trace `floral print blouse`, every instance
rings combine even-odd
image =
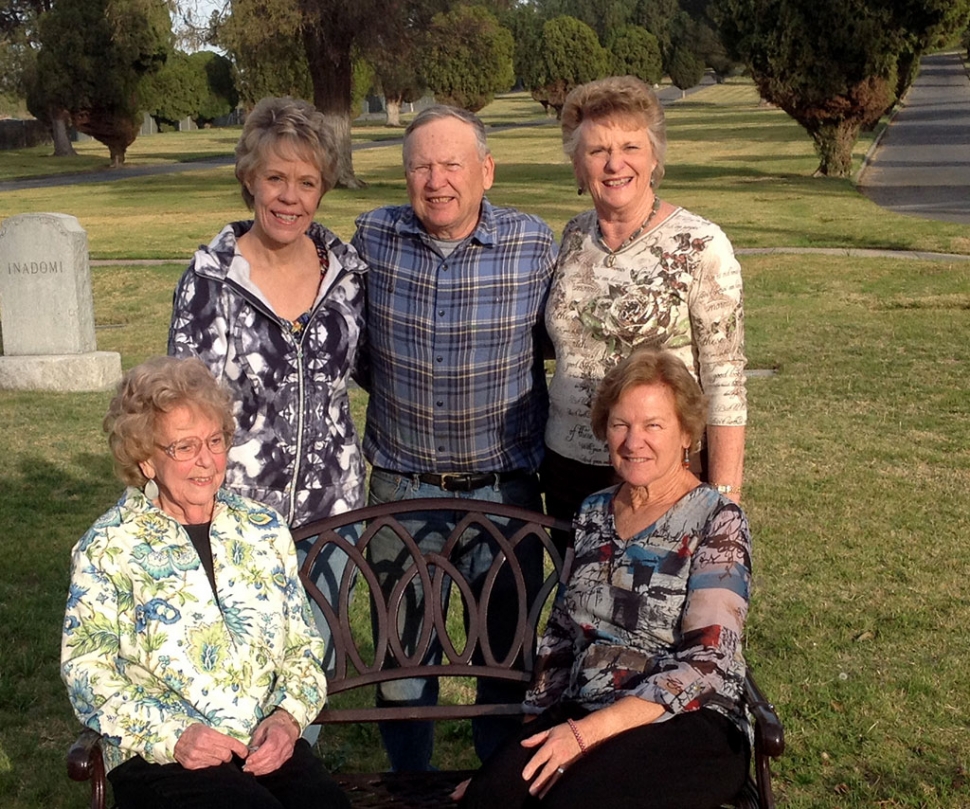
[[[550,387],[550,411],[546,431],[546,445],[560,455],[586,464],[609,465],[606,443],[594,437],[589,423],[593,396],[606,373],[639,346],[665,348],[676,354],[694,374],[710,401],[709,425],[740,426],[746,423],[745,366],[741,271],[728,238],[716,225],[679,207],[674,213],[618,251],[608,252],[600,239],[595,210],[580,214],[566,226],[546,312],[546,326],[555,348],[556,368]]]
[[[298,579],[296,556],[291,535],[277,512],[222,489],[218,492],[210,532],[216,585],[215,593],[186,530],[175,520],[154,506],[138,489],[128,488],[118,503],[98,520],[73,549],[71,579],[62,638],[61,669],[73,709],[83,724],[103,734],[106,769],[112,769],[137,754],[152,763],[173,763],[175,744],[188,725],[199,722],[247,743],[257,724],[279,706],[305,727],[324,705],[327,683],[321,666],[323,643],[312,621],[306,594]]]
[[[726,715],[750,738],[749,724],[741,703],[746,668],[741,646],[750,588],[750,533],[742,509],[705,483],[685,495],[656,522],[627,541],[617,536],[612,505],[618,486],[599,492],[586,499],[575,521],[575,559],[567,582],[561,587],[541,642],[534,681],[525,699],[525,711],[537,713],[560,701],[573,701],[592,711],[632,694],[666,708],[659,722],[681,712],[707,708]]]

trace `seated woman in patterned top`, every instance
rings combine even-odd
[[[128,371],[111,403],[104,424],[120,478],[129,486],[117,504],[106,512],[75,546],[62,642],[62,673],[76,714],[85,725],[101,733],[105,764],[119,809],[181,809],[223,806],[235,809],[346,809],[350,803],[299,734],[325,704],[326,682],[321,665],[324,650],[297,574],[296,556],[289,530],[277,512],[222,488],[234,426],[230,398],[199,359],[179,360],[162,356]]]
[[[557,599],[540,646],[535,679],[524,704],[534,720],[486,762],[464,792],[463,807],[583,807],[607,803],[612,807],[711,809],[734,797],[744,784],[749,763],[750,727],[741,703],[745,670],[742,642],[750,579],[750,535],[741,507],[690,472],[689,461],[704,430],[706,401],[697,383],[682,362],[669,352],[641,349],[606,374],[591,411],[594,432],[608,443],[611,462],[622,483],[587,497],[575,521],[575,560]]]

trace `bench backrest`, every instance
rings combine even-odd
[[[328,691],[331,696],[376,683],[415,676],[458,677],[490,677],[524,683],[531,682],[537,637],[544,610],[562,577],[565,561],[550,538],[549,529],[571,532],[571,524],[526,509],[471,499],[427,498],[368,507],[310,523],[294,530],[294,540],[315,539],[300,569],[301,580],[328,623],[332,637],[328,654]],[[465,704],[418,707],[326,707],[317,718],[318,722],[352,722],[391,719],[446,719],[521,713],[520,704],[482,705]],[[367,551],[378,531],[393,531],[407,559],[405,575],[383,589]],[[500,597],[517,601],[510,607],[516,617],[512,646],[498,654],[492,649],[485,626],[497,579],[506,582]],[[498,550],[486,576],[473,585],[460,574],[455,561],[473,536],[488,536]],[[428,513],[447,514],[454,527],[440,552],[424,553],[403,522],[426,517]],[[398,627],[403,602],[414,597],[415,582],[433,596],[424,598],[421,629],[408,650]],[[538,544],[543,549],[544,573],[538,589],[527,581],[515,552],[524,543]],[[347,561],[329,596],[317,586],[318,559],[336,553]],[[464,627],[442,609],[442,594],[449,588],[462,603],[465,617]],[[440,665],[425,665],[425,653],[435,633],[443,646],[444,656]]]

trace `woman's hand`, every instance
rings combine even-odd
[[[242,770],[255,776],[265,775],[275,771],[291,757],[296,743],[300,737],[300,727],[294,718],[284,710],[278,708],[256,727],[251,740],[248,757]]]
[[[570,765],[584,753],[568,724],[563,723],[524,739],[521,743],[523,747],[538,748],[522,772],[523,779],[531,782],[529,789],[530,794],[541,799]]]
[[[188,770],[202,769],[222,764],[230,761],[233,755],[246,758],[249,751],[244,743],[200,723],[190,724],[181,734],[174,748],[174,756],[176,761]]]

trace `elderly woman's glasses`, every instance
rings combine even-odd
[[[172,459],[178,461],[185,461],[194,460],[200,453],[204,444],[212,454],[219,455],[225,454],[231,446],[232,435],[227,432],[213,435],[204,440],[196,437],[192,437],[181,439],[167,446],[156,444],[158,448],[162,450]]]

